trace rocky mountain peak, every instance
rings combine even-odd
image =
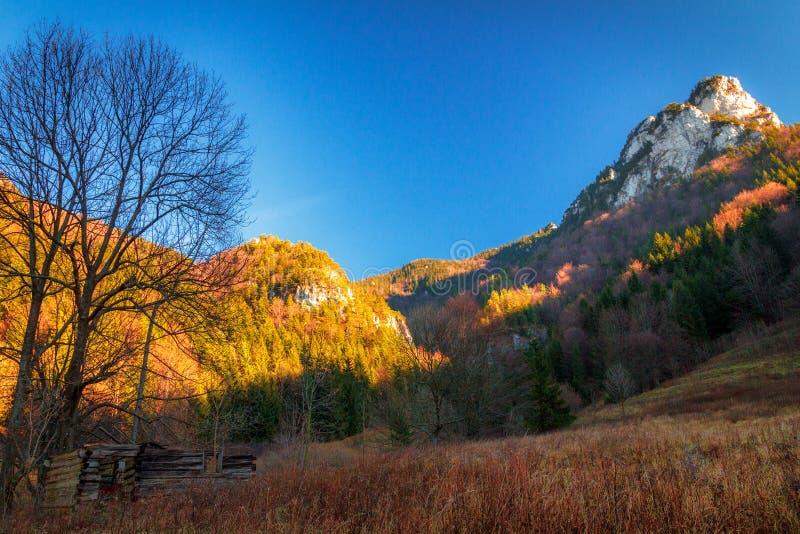
[[[752,120],[759,124],[778,126],[782,125],[777,115],[768,108],[753,98],[748,92],[744,90],[739,80],[734,77],[716,75],[702,80],[696,85],[687,102],[710,116],[719,114],[741,120]]]
[[[565,213],[564,222],[579,221],[597,211],[618,208],[660,186],[670,184],[689,177],[698,168],[730,148],[763,138],[763,128],[782,125],[777,115],[746,92],[737,78],[718,75],[703,79],[697,84],[686,102],[669,104],[656,115],[647,117],[631,131],[617,161],[599,173],[595,182],[582,191]]]

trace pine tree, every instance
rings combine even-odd
[[[677,256],[674,246],[674,242],[669,233],[665,232],[663,234],[656,232],[653,239],[650,252],[648,258],[648,263],[652,266],[656,267],[674,260]]]
[[[561,396],[560,388],[554,376],[552,363],[537,341],[533,340],[526,353],[531,372],[530,397],[530,407],[525,417],[528,428],[534,432],[544,432],[556,429],[570,424],[574,419],[568,406]]]
[[[641,281],[635,272],[631,271],[631,273],[627,283],[628,290],[632,295],[640,293],[645,289]]]

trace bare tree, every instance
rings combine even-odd
[[[244,146],[245,121],[232,114],[223,83],[183,60],[179,54],[154,38],[107,38],[99,45],[87,35],[53,23],[38,27],[0,63],[0,166],[5,176],[3,213],[13,224],[3,240],[17,251],[17,258],[1,266],[4,274],[17,278],[26,290],[29,306],[25,338],[20,351],[17,382],[7,422],[10,437],[22,431],[21,419],[30,391],[31,368],[40,354],[33,347],[43,303],[57,291],[70,294],[69,347],[60,388],[64,404],[54,429],[56,449],[74,448],[78,440],[84,389],[113,375],[119,360],[131,356],[123,350],[107,361],[89,361],[90,349],[105,318],[116,313],[142,313],[159,304],[149,296],[166,294],[165,289],[189,293],[206,291],[222,282],[228,273],[221,262],[198,263],[230,244],[236,228],[245,221],[241,207],[246,195],[251,150]],[[22,463],[12,438],[4,442],[2,480],[6,507],[10,506],[15,483],[12,471]]]
[[[44,301],[54,291],[53,285],[65,285],[57,272],[56,258],[61,250],[62,239],[74,226],[75,219],[71,214],[78,207],[63,169],[75,162],[57,157],[53,148],[68,144],[68,132],[64,126],[67,109],[76,105],[78,97],[65,90],[69,76],[86,76],[89,66],[80,59],[85,58],[86,38],[52,26],[29,34],[25,42],[0,62],[0,166],[5,177],[0,185],[0,216],[6,222],[0,235],[6,254],[0,267],[4,276],[14,278],[27,298],[27,315],[22,342],[17,356],[17,377],[6,422],[0,478],[2,483],[4,508],[11,507],[14,489],[24,473],[18,468],[28,463],[23,445],[26,441],[23,417],[31,392],[31,374],[41,351],[36,351],[36,340]]]
[[[300,378],[302,417],[301,441],[302,445],[300,463],[303,470],[308,465],[310,446],[314,439],[313,422],[319,410],[329,406],[333,402],[334,392],[323,392],[325,383],[330,379],[325,369],[310,362],[306,362],[304,370]]]
[[[607,396],[612,402],[620,404],[623,416],[625,415],[624,404],[626,400],[635,394],[637,389],[636,384],[632,376],[622,363],[619,362],[612,365],[607,369],[605,379],[604,386]]]
[[[779,314],[779,291],[778,287],[783,274],[779,256],[773,248],[752,238],[744,242],[738,241],[733,244],[731,257],[732,261],[729,271],[732,278],[736,283],[736,290],[739,294],[744,304],[744,309],[739,310],[743,315],[750,312],[763,319],[774,320]]]
[[[433,443],[439,442],[446,428],[459,421],[454,419],[448,397],[452,384],[453,375],[449,371],[449,359],[441,350],[442,346],[455,332],[448,330],[448,325],[442,318],[441,311],[430,304],[416,309],[408,315],[408,325],[416,342],[410,341],[405,345],[405,355],[412,373],[412,385],[407,393],[412,397],[409,401],[412,405],[417,405],[413,415],[415,429],[428,436]]]

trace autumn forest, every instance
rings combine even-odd
[[[445,259],[423,259],[355,281],[328,254],[307,243],[265,235],[243,243],[253,154],[246,117],[237,115],[222,79],[187,60],[166,42],[154,37],[98,37],[66,24],[43,22],[32,27],[0,60],[0,476],[5,524],[12,530],[51,529],[65,516],[73,530],[170,530],[166,517],[145,514],[145,500],[109,498],[108,503],[44,510],[45,483],[51,459],[91,443],[148,444],[214,452],[243,450],[257,458],[253,478],[217,493],[196,486],[162,501],[190,531],[247,530],[415,531],[626,530],[659,526],[671,530],[792,530],[800,525],[797,453],[799,361],[796,330],[800,301],[800,125],[784,125],[740,87],[737,79],[718,75],[699,81],[686,104],[671,104],[633,130],[618,161],[600,172],[558,222],[496,248]],[[689,164],[655,169],[668,156],[679,162],[688,149],[673,146],[669,133],[691,119],[709,130],[708,139],[693,142]],[[760,508],[752,492],[772,492],[748,478],[757,463],[743,443],[756,443],[777,489]],[[220,499],[268,505],[265,517],[235,518]],[[728,460],[736,465],[718,487],[736,483],[743,493],[713,492],[712,467]],[[701,513],[668,491],[668,486],[719,505]],[[567,496],[582,515],[563,514],[556,504]],[[739,506],[752,511],[740,517],[716,515]],[[430,484],[431,499],[416,493]]]

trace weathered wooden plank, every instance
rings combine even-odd
[[[231,469],[254,469],[256,464],[250,463],[246,464],[243,464],[225,465],[222,466],[223,471]]]
[[[206,471],[203,466],[188,466],[179,466],[156,468],[144,468],[136,471],[138,475],[150,473],[157,473],[180,472],[202,473]]]
[[[202,461],[205,457],[200,454],[182,454],[178,455],[163,455],[141,456],[137,457],[137,461],[174,461],[182,459],[191,459],[197,461]]]
[[[178,458],[176,459],[143,459],[137,462],[137,465],[141,466],[160,465],[203,465],[204,463],[201,458]]]
[[[203,465],[206,463],[199,460],[201,459],[181,459],[179,460],[173,460],[169,461],[161,460],[155,460],[141,461],[136,463],[137,467],[158,466],[164,466],[199,465]]]
[[[49,473],[59,473],[67,471],[80,470],[82,466],[81,462],[71,464],[56,464],[48,468],[47,471]]]
[[[85,448],[93,454],[102,453],[115,453],[113,454],[137,453],[141,449],[141,445],[128,444],[101,443],[103,444],[87,444]]]
[[[183,451],[160,449],[144,449],[137,457],[162,456],[172,456],[181,454],[187,451]]]
[[[75,462],[65,462],[53,463],[49,468],[48,466],[48,471],[56,472],[61,470],[79,468],[84,465],[83,460],[79,459]]]
[[[174,468],[170,469],[150,469],[138,471],[136,475],[138,477],[146,477],[161,476],[165,474],[184,474],[188,476],[197,476],[206,473],[205,469],[199,468],[188,469],[184,468]]]
[[[45,485],[45,491],[57,491],[61,489],[68,488],[77,488],[79,484],[78,479],[66,479],[66,480],[49,483]]]
[[[143,455],[137,456],[138,460],[164,460],[166,461],[175,459],[186,458],[203,459],[205,456],[199,453],[198,454],[193,453],[189,454],[173,454],[167,455],[163,454],[155,455]]]
[[[45,488],[50,487],[55,487],[59,485],[63,485],[65,483],[72,483],[76,485],[81,481],[77,475],[73,477],[64,477],[56,479],[47,479],[44,484]]]
[[[69,503],[74,502],[77,494],[76,492],[61,491],[63,492],[53,492],[45,495],[44,502],[48,503],[61,502],[65,502]]]
[[[54,463],[75,458],[79,459],[83,457],[82,455],[86,452],[82,449],[75,450],[63,453],[50,457],[51,464]]]
[[[50,495],[62,495],[67,494],[76,493],[78,487],[77,485],[73,486],[70,486],[66,486],[50,487],[45,489],[45,496]]]
[[[54,488],[57,486],[65,484],[73,484],[77,486],[80,482],[77,476],[72,478],[63,478],[55,480],[46,480],[44,484],[44,488]]]
[[[197,479],[207,477],[211,474],[200,471],[167,471],[163,472],[149,472],[141,473],[137,476],[137,480],[162,479]]]
[[[55,461],[51,461],[48,467],[49,470],[56,469],[72,467],[77,465],[81,465],[85,460],[76,456],[77,457]]]
[[[255,470],[255,466],[251,466],[251,467],[232,469],[226,469],[222,470],[223,474],[234,473],[245,473],[249,475],[253,473]]]
[[[80,465],[87,460],[76,456],[72,458],[64,458],[63,460],[51,461],[48,467],[51,469],[58,467],[67,467],[71,465]]]
[[[48,470],[45,476],[47,480],[55,480],[60,478],[69,477],[77,477],[81,472],[81,465],[76,465],[78,466],[67,468],[51,470]]]
[[[211,475],[206,475],[199,477],[166,477],[142,479],[136,481],[136,486],[152,486],[162,484],[196,484],[206,482],[212,482],[216,480],[222,480],[223,476],[219,474],[215,474]]]
[[[47,491],[52,489],[46,502],[69,506],[78,499],[82,501],[98,499],[101,487],[116,485],[122,495],[147,495],[169,493],[200,484],[238,483],[236,481],[250,478],[255,470],[255,456],[248,454],[238,454],[221,457],[211,451],[191,449],[163,449],[154,447],[125,444],[95,444],[76,451],[72,451],[52,460]],[[206,472],[208,460],[217,460],[221,473]]]

